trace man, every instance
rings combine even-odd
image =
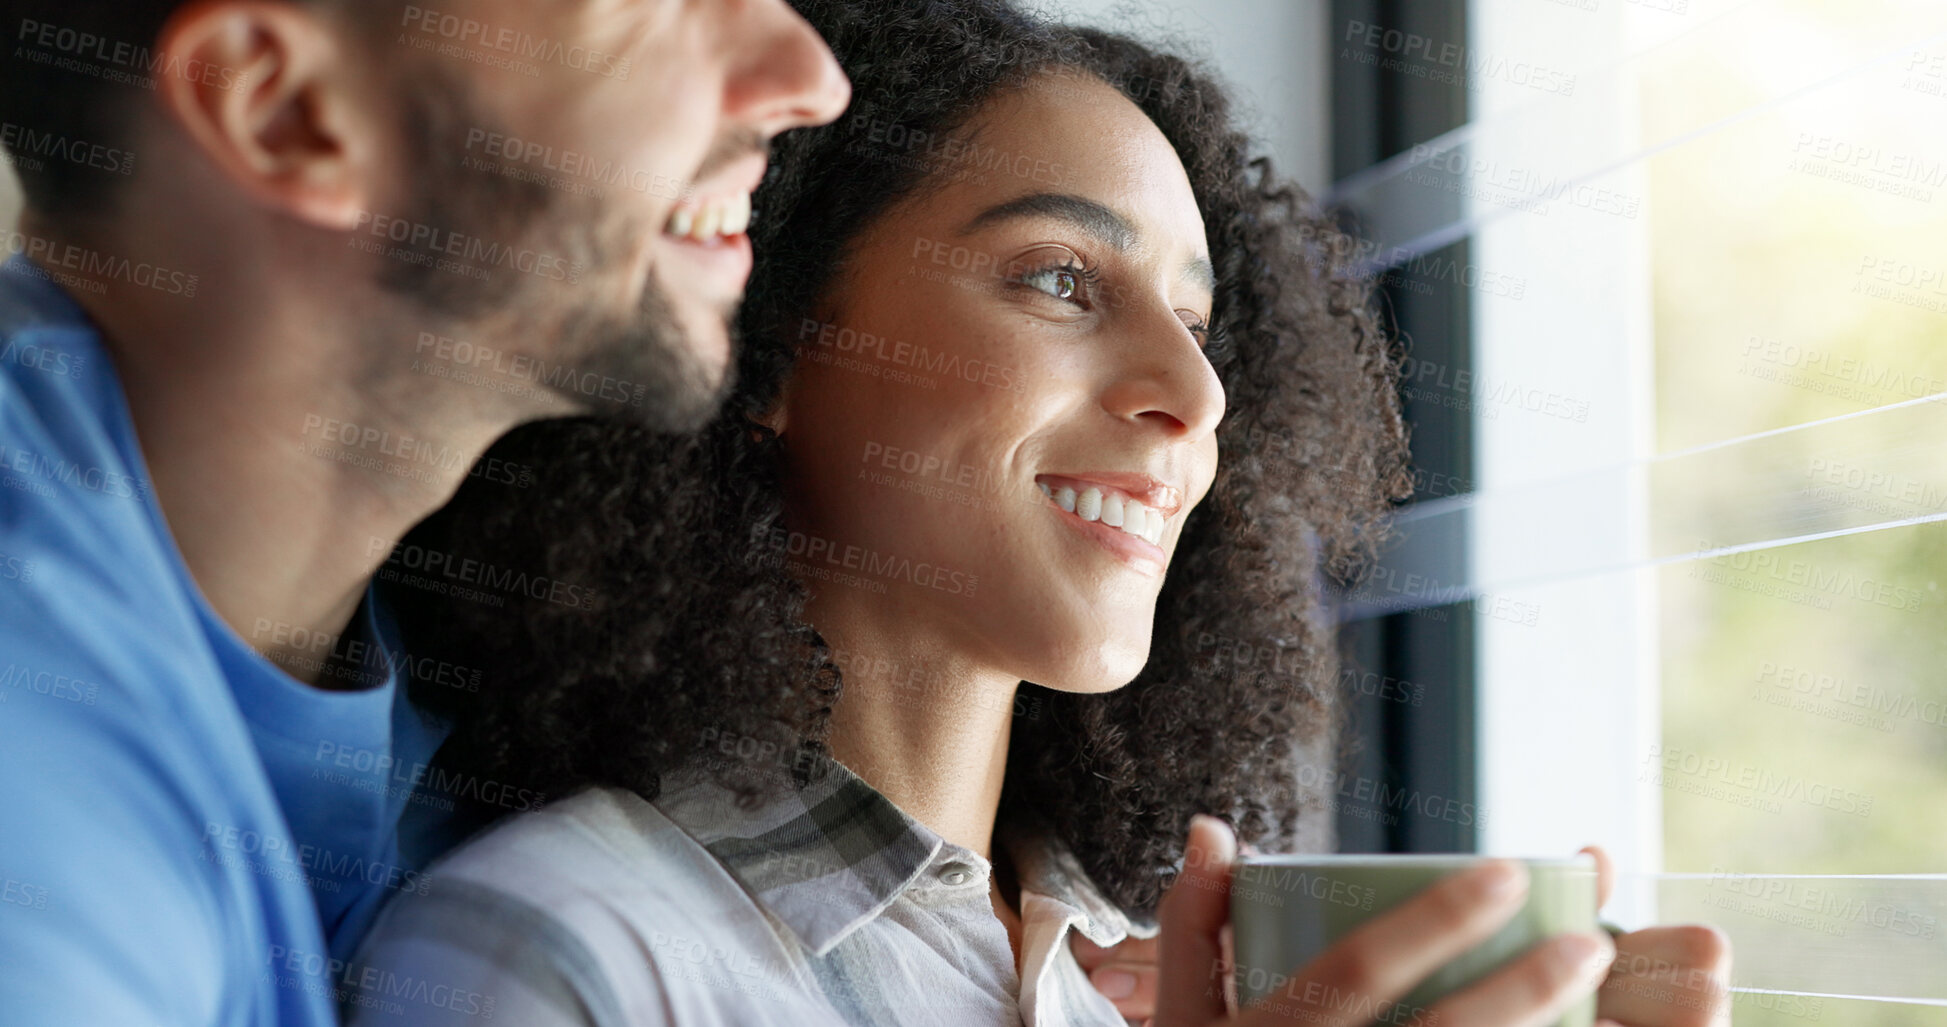
[[[520,488],[523,469],[473,465],[495,438],[523,421],[580,412],[628,414],[674,429],[698,424],[722,392],[731,347],[725,321],[750,269],[743,229],[771,136],[838,116],[849,88],[822,42],[783,2],[439,0],[438,8],[372,0],[6,0],[0,136],[24,185],[26,209],[0,277],[0,781],[0,1008],[9,1024],[329,1025],[351,947],[387,895],[415,887],[444,803],[419,791],[438,733],[404,704],[403,673],[433,674],[466,688],[469,670],[412,659],[371,585],[396,540],[475,472]],[[439,565],[435,554],[391,575],[491,603],[496,590],[546,588],[570,602],[577,584]],[[399,1002],[477,1003],[431,982],[407,982]]]

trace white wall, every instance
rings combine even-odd
[[[1316,197],[1330,184],[1330,29],[1328,0],[1042,0],[1034,5],[1051,17],[1123,31],[1202,56],[1232,85],[1247,113],[1247,126],[1264,145],[1283,175],[1295,179]]]
[[[1128,31],[1207,57],[1234,88],[1247,113],[1248,125],[1281,170],[1317,196],[1330,184],[1330,85],[1328,3],[1322,0],[1042,0],[1037,5],[1053,17]],[[12,228],[18,213],[19,191],[10,171],[0,167],[0,228]]]

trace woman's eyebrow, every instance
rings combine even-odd
[[[959,229],[957,235],[964,237],[998,224],[1021,219],[1054,219],[1068,223],[1094,237],[1119,252],[1125,252],[1136,244],[1140,235],[1128,218],[1102,203],[1073,194],[1057,193],[1034,193],[1006,201],[982,211]],[[1208,291],[1215,292],[1216,278],[1214,267],[1208,258],[1198,257],[1186,262],[1181,272],[1185,280]]]
[[[1183,269],[1183,276],[1187,281],[1212,293],[1216,291],[1217,280],[1214,266],[1210,259],[1203,257],[1197,257],[1186,263]]]
[[[1027,218],[1050,218],[1066,222],[1120,252],[1129,250],[1138,240],[1138,233],[1130,220],[1106,205],[1077,195],[1061,193],[1034,193],[1003,202],[981,212],[959,229],[957,235],[966,236],[1000,223]]]

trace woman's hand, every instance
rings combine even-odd
[[[1078,932],[1071,932],[1071,948],[1078,963],[1094,984],[1128,1021],[1135,1024],[1146,1023],[1154,1013],[1159,966],[1159,939],[1128,938],[1111,948],[1099,947]]]
[[[1599,993],[1598,1027],[1727,1027],[1731,1022],[1729,992],[1731,953],[1729,941],[1721,931],[1705,925],[1655,926],[1624,934],[1616,939],[1617,956]],[[1583,849],[1597,860],[1599,905],[1606,905],[1613,886],[1613,864],[1604,850],[1594,846]]]
[[[1296,969],[1277,993],[1235,1017],[1229,1017],[1224,984],[1229,968],[1222,941],[1236,841],[1225,823],[1200,815],[1191,824],[1184,869],[1161,904],[1160,969],[1155,1022],[1158,1027],[1269,1027],[1288,1023],[1319,1027],[1359,1027],[1379,1021],[1404,1026],[1438,1023],[1444,1027],[1542,1027],[1601,983],[1615,953],[1607,935],[1567,934],[1542,942],[1494,974],[1426,1010],[1398,1008],[1397,1001],[1433,971],[1492,935],[1520,909],[1527,891],[1527,872],[1520,864],[1497,860],[1447,877],[1400,906],[1363,924],[1306,966]]]

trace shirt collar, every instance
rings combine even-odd
[[[1031,822],[1026,824],[1001,824],[997,830],[997,842],[1005,848],[1013,862],[1021,890],[1050,898],[1064,907],[1069,924],[1098,946],[1111,947],[1131,936],[1146,938],[1158,933],[1155,924],[1132,917],[1104,894],[1071,850],[1043,825]]]
[[[945,845],[944,839],[908,815],[842,765],[828,761],[826,772],[801,789],[786,789],[747,810],[739,807],[734,795],[701,770],[672,775],[655,804],[662,813],[702,844],[761,905],[798,935],[812,954],[821,956],[878,915],[917,880]]]
[[[790,929],[815,956],[822,956],[877,916],[924,877],[929,867],[949,848],[969,862],[982,862],[978,856],[952,846],[841,764],[828,761],[824,774],[803,788],[774,794],[749,809],[739,808],[734,795],[701,769],[671,775],[655,805],[664,815],[703,845],[761,906]],[[1069,921],[1095,944],[1111,947],[1130,936],[1153,936],[1154,925],[1135,922],[1103,894],[1070,851],[1038,824],[1000,828],[996,841],[1008,851],[1023,891],[1046,896],[1073,910]]]

